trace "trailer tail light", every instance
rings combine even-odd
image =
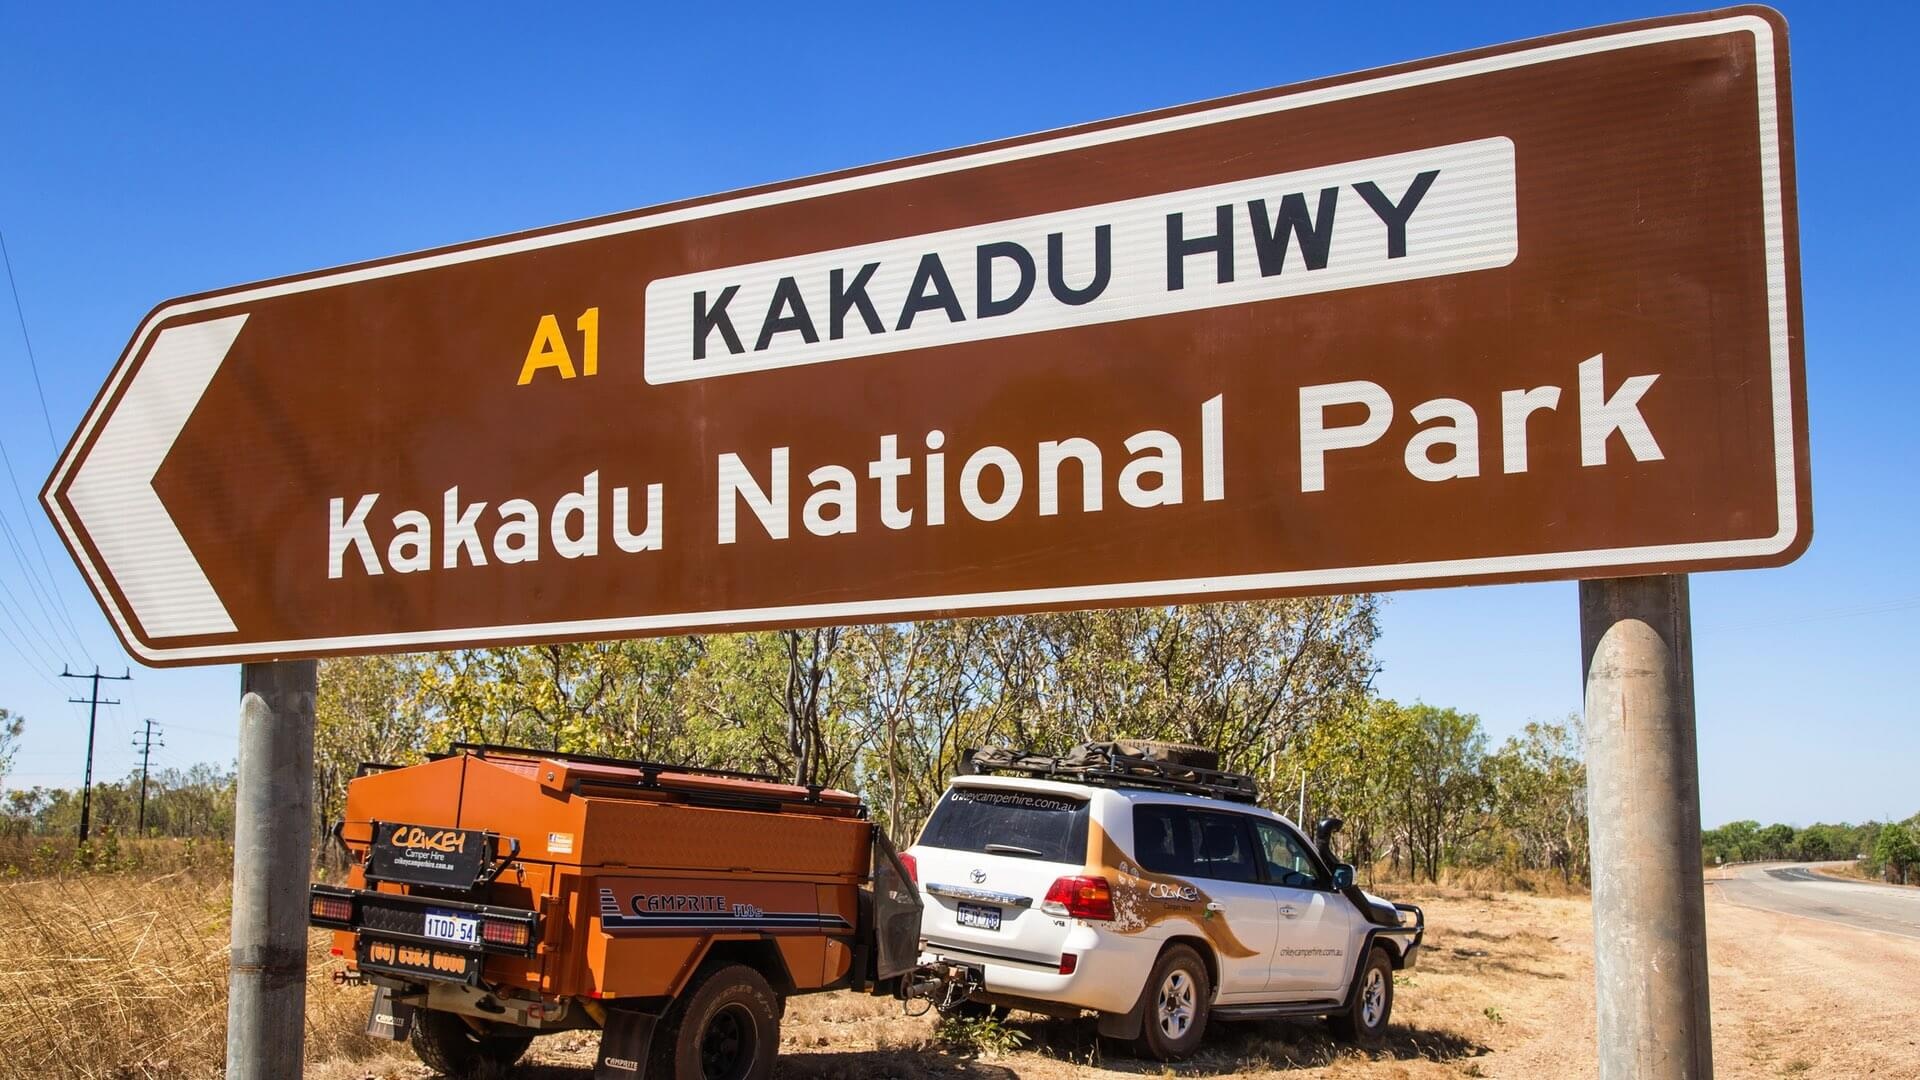
[[[531,940],[530,926],[526,922],[515,920],[504,920],[488,918],[483,920],[481,926],[482,940],[488,944],[520,948],[526,948]]]
[[[1110,921],[1115,917],[1110,887],[1105,878],[1096,876],[1061,877],[1054,881],[1041,904],[1041,909],[1051,914],[1087,920]]]
[[[910,882],[916,885],[919,883],[918,875],[917,858],[909,853],[899,853],[897,857],[901,866],[905,871]]]
[[[310,917],[314,921],[343,924],[350,924],[353,917],[353,901],[348,897],[324,895],[313,895],[310,899]]]

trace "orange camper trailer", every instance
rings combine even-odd
[[[336,931],[335,948],[351,965],[345,978],[375,985],[368,1035],[411,1042],[425,1063],[455,1077],[500,1069],[518,1059],[536,1034],[583,1027],[603,1030],[596,1078],[626,1080],[641,1076],[743,1080],[769,1075],[786,996],[840,988],[892,994],[916,963],[921,902],[890,844],[855,794],[749,774],[465,743],[427,763],[408,767],[365,765],[349,786],[345,818],[334,830],[351,863],[344,884],[311,885],[310,922]]]

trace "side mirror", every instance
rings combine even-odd
[[[1333,884],[1336,889],[1343,892],[1353,887],[1355,882],[1355,868],[1348,864],[1342,864],[1335,867],[1333,871]]]

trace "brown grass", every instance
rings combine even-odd
[[[183,870],[214,876],[227,875],[232,864],[232,846],[224,840],[165,838],[126,839],[107,833],[82,846],[74,837],[0,837],[0,883],[63,876],[127,873],[157,875]]]
[[[186,1080],[221,1075],[224,1061],[230,903],[226,876],[186,869],[162,874],[98,874],[0,882],[0,1046],[0,1077]],[[327,937],[315,934],[310,951],[308,1049],[315,1058],[362,1058],[380,1048],[358,1035],[366,1010],[366,991],[341,992],[330,981],[340,962],[327,955]]]
[[[1521,868],[1483,867],[1443,867],[1436,882],[1429,882],[1397,872],[1383,864],[1360,876],[1363,887],[1379,893],[1433,892],[1504,893],[1561,898],[1573,897],[1584,898],[1589,895],[1589,888],[1577,879],[1569,880],[1556,872]]]
[[[835,993],[794,999],[787,1016],[777,1076],[789,1080],[996,1080],[1148,1075],[1229,1076],[1271,1080],[1432,1080],[1461,1077],[1590,1077],[1594,1074],[1590,911],[1585,899],[1431,887],[1387,892],[1425,905],[1433,928],[1419,968],[1398,977],[1395,1023],[1385,1048],[1367,1053],[1335,1043],[1320,1024],[1221,1024],[1195,1060],[1170,1069],[1108,1052],[1090,1025],[1017,1014],[1007,1025],[1029,1040],[1019,1050],[989,1055],[941,1041],[931,1017],[908,1017],[896,1001]],[[219,1076],[224,1047],[228,885],[223,875],[178,871],[159,875],[129,873],[0,883],[0,1040],[0,1077],[196,1080]],[[1710,903],[1716,1057],[1722,1078],[1827,1075],[1920,1077],[1920,1044],[1901,1003],[1920,999],[1920,943]],[[333,986],[326,937],[315,935],[308,995],[307,1048],[310,1080],[420,1080],[430,1075],[405,1049],[362,1037],[369,991]],[[522,1075],[535,1080],[588,1080],[597,1040],[591,1033],[566,1033],[539,1040]]]
[[[1920,875],[1913,882],[1905,883],[1890,881],[1885,876],[1869,874],[1864,868],[1861,862],[1849,860],[1814,864],[1811,870],[1820,875],[1839,879],[1910,888],[1920,888]]]

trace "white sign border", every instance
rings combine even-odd
[[[1790,356],[1782,174],[1773,26],[1759,15],[1743,14],[1573,40],[1200,111],[1121,125],[606,222],[194,299],[158,308],[143,324],[56,467],[41,499],[105,605],[129,650],[145,662],[162,664],[233,659],[250,656],[342,654],[454,643],[600,637],[704,627],[841,622],[922,612],[1117,604],[1160,596],[1218,596],[1419,579],[1541,573],[1599,567],[1775,555],[1798,539],[1797,469]],[[154,328],[162,321],[217,308],[589,240],[760,207],[786,203],[1586,55],[1737,31],[1754,34],[1767,270],[1778,531],[1761,538],[1094,585],[928,596],[294,640],[153,648],[140,640],[56,497]]]

